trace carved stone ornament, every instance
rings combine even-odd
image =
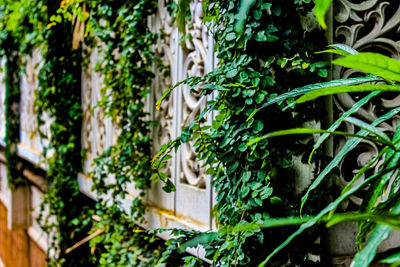
[[[38,90],[38,79],[39,71],[43,62],[42,57],[39,50],[34,50],[31,56],[26,58],[26,73],[21,76],[21,82],[20,86],[21,92],[20,116],[21,130],[21,143],[30,149],[34,154],[42,154],[43,148],[49,146],[50,126],[53,121],[46,112],[39,118],[44,122],[40,127],[40,135],[38,131],[38,124],[37,111],[35,105],[35,91]],[[50,157],[53,150],[48,151],[46,156]]]
[[[97,104],[101,97],[100,91],[103,86],[101,75],[93,70],[98,54],[96,48],[89,52],[91,53],[90,65],[82,72],[82,105],[83,109],[82,126],[82,145],[85,150],[86,148],[86,160],[84,166],[84,173],[90,172],[93,168],[93,160],[96,158],[106,149],[110,133],[108,133],[106,125],[108,120],[105,117],[105,113]]]
[[[177,69],[176,54],[179,40],[174,25],[173,19],[170,15],[164,0],[158,0],[158,10],[156,18],[154,20],[154,32],[161,33],[161,38],[158,38],[155,48],[156,57],[160,59],[162,66],[156,66],[155,77],[152,86],[152,100],[153,106],[162,96],[165,90],[172,86],[176,82],[174,78],[177,73]],[[162,145],[167,143],[176,136],[174,126],[174,94],[171,94],[162,102],[159,110],[154,111],[154,120],[158,121],[159,125],[153,129],[153,154],[157,153]],[[167,165],[161,170],[164,172],[170,177],[172,176],[172,162],[168,161]]]
[[[185,39],[183,50],[183,68],[181,73],[183,74],[182,80],[188,77],[197,76],[202,76],[206,74],[206,65],[208,65],[209,53],[208,55],[209,34],[206,26],[201,23],[204,16],[202,1],[194,1],[190,4],[191,20],[186,24],[192,27],[186,27],[186,34],[188,38]],[[181,167],[182,167],[180,178],[182,182],[201,188],[205,188],[205,168],[201,168],[202,163],[197,158],[192,141],[182,145]],[[185,127],[199,115],[203,107],[205,107],[206,97],[194,94],[188,86],[182,86],[181,95],[182,93],[182,110],[181,127]]]
[[[389,1],[367,0],[363,1],[351,0],[335,0],[334,5],[334,43],[343,43],[352,47],[361,52],[378,52],[392,57],[396,59],[400,59],[400,35],[398,34],[400,29],[400,2],[396,1]],[[340,174],[336,180],[336,184],[343,188],[351,181],[355,174],[373,158],[378,155],[380,148],[377,144],[364,139],[352,152],[348,153],[341,163],[340,168]],[[355,113],[352,116],[364,121],[370,123],[393,108],[400,106],[400,96],[397,94],[392,94],[386,93],[374,98]],[[342,113],[349,109],[366,94],[349,94],[345,93],[334,97],[334,105],[336,109],[335,118],[339,117]],[[365,75],[361,72],[356,70],[336,67],[334,73],[334,78],[342,78],[355,77]],[[400,121],[400,117],[396,116],[391,120],[379,125],[378,128],[390,136],[393,134]],[[363,191],[359,195],[353,196],[341,207],[344,209],[352,209],[350,205],[355,205],[354,208],[361,204]],[[357,182],[357,184],[362,182],[364,178],[372,174],[378,170],[384,159],[382,158],[376,162],[369,169]],[[335,138],[336,155],[342,149],[348,138]],[[346,122],[342,130],[352,133],[356,133],[359,129]]]

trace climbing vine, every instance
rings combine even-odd
[[[147,257],[147,264],[152,265],[160,252],[148,253],[158,249],[154,237],[143,232],[135,223],[144,223],[145,206],[143,202],[145,191],[150,188],[151,167],[149,163],[151,158],[150,122],[147,118],[148,114],[145,110],[145,100],[149,92],[153,77],[152,69],[155,62],[152,48],[156,40],[156,35],[149,30],[147,19],[156,11],[156,0],[142,0],[140,1],[95,1],[90,4],[90,16],[89,20],[95,41],[98,45],[99,59],[95,70],[102,74],[104,86],[101,90],[102,99],[98,103],[98,108],[111,118],[113,123],[117,127],[118,136],[115,143],[99,156],[95,161],[95,169],[93,173],[93,189],[99,197],[96,207],[96,214],[101,220],[96,224],[95,229],[103,229],[108,234],[99,236],[91,241],[91,246],[107,252],[101,254],[99,261],[100,265],[116,266],[139,265],[144,263],[139,256]],[[132,200],[128,190],[128,185],[134,185],[140,192]],[[124,201],[128,201],[130,208],[129,215],[123,208]],[[106,194],[111,197],[105,198]]]
[[[213,175],[213,185],[217,193],[217,203],[215,207],[216,219],[220,227],[219,234],[210,233],[206,242],[199,240],[205,246],[208,256],[215,265],[227,266],[246,265],[254,266],[263,260],[266,250],[273,249],[287,234],[287,229],[267,231],[256,228],[243,232],[235,232],[223,231],[224,227],[244,224],[252,222],[262,223],[273,217],[285,217],[297,214],[297,200],[293,192],[293,180],[289,179],[293,156],[309,149],[310,145],[294,138],[287,142],[264,141],[248,147],[247,142],[268,132],[300,124],[306,121],[317,119],[314,114],[323,112],[320,106],[313,104],[294,110],[283,110],[284,104],[261,110],[254,114],[270,97],[302,85],[306,81],[315,81],[317,76],[323,79],[327,77],[327,64],[314,56],[312,52],[324,47],[325,43],[321,32],[310,21],[311,4],[307,1],[296,1],[290,3],[279,1],[242,1],[245,5],[240,7],[240,1],[218,1],[206,4],[207,12],[205,20],[212,21],[211,27],[217,46],[219,67],[204,78],[192,77],[185,81],[195,90],[199,84],[202,95],[208,95],[218,91],[218,96],[210,102],[202,114],[183,131],[181,136],[164,146],[154,160],[153,166],[160,171],[163,164],[169,157],[167,152],[191,139],[196,141],[195,145],[199,160],[203,160],[208,164],[207,174]],[[310,266],[311,262],[305,256],[313,243],[305,244],[301,246],[292,246],[275,258],[274,265],[281,266],[288,262],[298,265]],[[219,111],[210,127],[204,124],[203,114],[212,110]],[[311,213],[320,204],[315,201],[307,211]],[[178,13],[185,9],[185,1],[180,1]],[[181,25],[184,18],[177,18]]]
[[[293,156],[310,149],[310,143],[294,138],[284,143],[264,140],[249,147],[245,144],[250,140],[275,130],[293,127],[315,118],[315,114],[324,112],[315,102],[295,109],[283,110],[283,103],[263,109],[255,113],[269,98],[304,84],[316,81],[316,74],[323,79],[327,77],[327,65],[312,53],[325,45],[324,39],[312,19],[310,1],[302,0],[286,3],[276,0],[242,1],[248,5],[241,6],[241,1],[208,1],[204,2],[205,18],[216,41],[220,67],[203,77],[191,77],[184,82],[204,95],[217,94],[198,118],[185,129],[180,137],[163,146],[152,164],[157,171],[154,175],[150,165],[151,157],[150,131],[152,124],[145,109],[145,101],[154,76],[152,71],[156,61],[153,49],[158,33],[152,33],[148,26],[148,19],[156,10],[157,0],[126,1],[120,0],[73,1],[27,0],[15,1],[13,9],[10,1],[3,0],[2,18],[17,16],[13,23],[2,24],[1,43],[7,57],[7,138],[9,169],[17,161],[16,146],[18,142],[18,114],[13,108],[19,98],[18,77],[21,55],[31,53],[33,48],[41,48],[44,62],[39,74],[39,87],[36,93],[39,124],[43,126],[42,115],[47,113],[52,119],[49,136],[40,131],[41,137],[49,139],[49,146],[45,148],[48,187],[43,206],[43,212],[48,206],[48,214],[41,219],[43,230],[55,234],[50,248],[56,248],[58,264],[69,266],[111,266],[183,264],[190,266],[203,265],[201,261],[193,257],[176,258],[177,248],[200,233],[177,230],[172,231],[178,238],[169,240],[165,249],[154,235],[157,231],[149,233],[134,224],[143,222],[146,208],[143,201],[145,190],[149,189],[152,175],[166,182],[165,191],[174,191],[174,185],[160,170],[174,148],[191,139],[195,140],[198,157],[207,163],[207,174],[213,176],[213,185],[217,193],[216,220],[221,229],[201,242],[214,265],[228,266],[256,264],[287,235],[287,229],[273,231],[254,229],[238,233],[223,231],[224,227],[254,222],[262,223],[272,217],[295,215],[298,209],[290,175]],[[99,54],[95,70],[102,75],[104,86],[101,90],[102,97],[96,108],[110,117],[118,132],[115,143],[94,160],[93,189],[98,198],[96,204],[86,203],[79,191],[77,177],[82,168],[81,127],[81,69],[84,65],[82,42],[91,47],[97,47]],[[280,266],[288,262],[305,266],[312,264],[306,256],[313,244],[287,247],[272,264]],[[169,2],[172,11],[177,10],[179,29],[184,30],[189,1],[180,1],[177,7]],[[80,240],[90,233],[94,236],[90,241],[91,253],[88,247],[67,252]],[[218,111],[211,125],[206,125],[202,117],[209,111]],[[319,204],[317,199],[306,209],[305,213],[313,213]],[[133,198],[129,195],[128,188],[132,184],[140,193]],[[128,202],[131,209],[129,214],[123,208]],[[11,48],[19,42],[19,48]]]
[[[7,1],[2,1],[0,4],[0,14],[1,18],[0,31],[0,44],[1,50],[0,54],[4,59],[4,69],[5,77],[4,82],[6,91],[5,94],[5,115],[7,119],[6,122],[6,135],[5,140],[6,144],[5,155],[7,162],[12,162],[15,164],[7,164],[7,172],[9,184],[15,186],[22,182],[20,161],[18,160],[17,147],[19,140],[19,107],[20,91],[19,87],[20,59],[20,45],[21,35],[16,31],[21,19],[19,16],[15,17],[9,17],[10,14],[14,14],[19,6],[17,5],[11,5],[11,2]]]

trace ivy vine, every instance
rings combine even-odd
[[[192,77],[185,81],[194,90],[199,84],[201,93],[205,95],[219,92],[215,100],[209,101],[208,105],[198,118],[183,131],[181,136],[164,145],[152,164],[160,172],[163,165],[172,149],[192,139],[195,143],[198,159],[206,162],[208,166],[207,173],[213,176],[213,185],[217,194],[217,203],[214,208],[220,229],[218,234],[210,233],[206,241],[197,240],[206,247],[207,255],[216,266],[256,265],[262,261],[266,251],[275,247],[287,234],[287,229],[269,231],[253,228],[244,232],[224,232],[225,227],[246,224],[252,222],[261,224],[272,217],[287,217],[297,213],[297,200],[294,195],[290,171],[293,156],[310,149],[310,144],[305,144],[294,138],[284,143],[275,140],[260,142],[248,148],[247,142],[268,132],[288,128],[316,118],[315,114],[323,114],[323,109],[314,103],[295,110],[283,110],[283,104],[256,112],[269,98],[299,86],[306,81],[316,81],[316,74],[322,78],[327,78],[327,63],[319,60],[312,52],[322,48],[326,45],[320,30],[303,27],[301,22],[311,11],[312,5],[307,1],[296,1],[292,2],[268,1],[241,1],[248,5],[242,7],[240,1],[216,1],[206,4],[207,11],[205,20],[212,21],[210,30],[214,33],[218,53],[219,67],[204,78]],[[300,246],[292,246],[275,258],[274,266],[281,266],[289,261],[296,265],[309,266],[313,263],[305,256],[313,243]],[[204,124],[203,115],[212,110],[219,112],[210,126]],[[185,16],[185,1],[180,1],[177,15]],[[178,18],[178,24],[183,25],[184,18]],[[316,202],[308,212],[319,206]]]
[[[248,5],[242,6],[239,0],[204,1],[205,16],[216,39],[219,67],[204,77],[192,77],[184,81],[195,90],[199,85],[202,95],[218,93],[198,118],[185,129],[180,137],[163,146],[152,164],[157,171],[154,175],[150,165],[151,157],[150,122],[145,108],[145,102],[153,77],[152,69],[156,61],[152,48],[159,34],[150,32],[147,19],[156,12],[157,0],[126,1],[120,0],[71,1],[27,0],[14,1],[4,0],[0,4],[2,20],[0,41],[7,59],[7,153],[9,172],[14,178],[16,169],[19,122],[15,106],[19,101],[18,77],[21,55],[31,53],[33,48],[41,48],[44,64],[40,72],[36,103],[40,125],[44,125],[40,115],[47,113],[53,120],[49,136],[41,135],[51,142],[45,150],[48,167],[46,178],[49,184],[43,207],[49,206],[48,216],[41,221],[44,231],[56,234],[51,245],[58,252],[57,263],[66,266],[149,266],[174,264],[192,266],[205,265],[199,259],[188,256],[178,260],[175,253],[179,246],[199,234],[175,229],[171,232],[177,237],[168,241],[165,249],[155,236],[156,231],[146,232],[134,223],[144,221],[145,207],[143,200],[145,191],[150,188],[151,175],[157,176],[166,182],[165,191],[174,191],[173,183],[160,170],[172,150],[190,139],[194,140],[199,159],[207,163],[207,174],[213,176],[213,185],[217,193],[217,203],[214,209],[220,230],[199,241],[205,248],[209,259],[217,266],[255,265],[262,261],[264,255],[288,235],[287,228],[273,231],[254,229],[239,233],[226,232],[224,227],[254,222],[261,223],[272,217],[296,215],[298,199],[291,193],[293,189],[290,171],[293,156],[311,148],[311,144],[302,142],[294,138],[287,142],[263,141],[248,147],[247,142],[268,132],[292,127],[316,118],[315,114],[323,114],[323,109],[314,102],[292,110],[283,110],[284,105],[272,106],[255,113],[269,98],[304,84],[314,82],[316,74],[322,78],[327,77],[327,65],[312,53],[325,45],[321,32],[303,21],[311,12],[312,4],[305,0],[295,0],[289,3],[276,0],[244,1]],[[81,129],[81,69],[84,62],[74,31],[77,16],[87,28],[79,38],[99,50],[99,61],[95,69],[103,76],[102,98],[96,108],[103,110],[112,120],[119,132],[116,142],[96,159],[93,174],[93,189],[99,198],[94,206],[80,195],[77,177],[82,168]],[[313,244],[300,246],[293,245],[282,252],[272,264],[278,266],[289,262],[294,265],[309,266],[313,263],[306,256]],[[183,30],[189,2],[181,0],[176,8],[171,2],[170,7],[177,10],[179,28]],[[90,246],[67,254],[67,250],[88,234],[103,232],[91,239]],[[132,183],[140,193],[132,199],[130,215],[123,210],[124,201],[130,198],[128,188]],[[205,125],[203,117],[209,110],[218,112],[211,125]],[[313,213],[319,204],[316,200],[305,212]]]

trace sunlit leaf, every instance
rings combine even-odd
[[[184,33],[185,31],[186,22],[186,18],[190,10],[189,9],[191,0],[179,0],[178,3],[178,7],[176,16],[177,24],[179,32]]]
[[[327,12],[332,2],[332,0],[314,0],[315,4],[315,6],[314,11],[318,21],[322,28],[327,29],[327,27],[325,21],[325,15]]]
[[[360,70],[364,72],[376,75],[388,80],[400,81],[400,63],[398,60],[385,56],[381,54],[368,52],[363,52],[334,60],[332,63],[338,65],[349,68]]]
[[[285,100],[289,98],[293,98],[298,96],[303,95],[311,91],[326,88],[342,86],[356,85],[358,84],[370,82],[376,82],[384,80],[379,77],[370,75],[372,76],[361,77],[355,78],[342,79],[326,82],[313,84],[297,88],[276,97],[271,98],[266,101],[261,107],[257,109],[248,117],[247,121],[251,119],[258,111],[271,105]]]
[[[362,84],[364,85],[343,86],[320,89],[312,91],[304,95],[297,100],[296,99],[296,103],[303,103],[317,98],[323,96],[343,93],[362,92],[370,92],[374,91],[385,92],[400,92],[400,85],[396,85],[374,84]]]
[[[398,253],[395,253],[381,260],[380,262],[383,263],[391,264],[396,263],[400,263],[400,252],[396,252]]]
[[[376,142],[387,145],[389,145],[390,141],[385,140],[382,136],[377,136],[377,138],[370,137],[366,135],[362,135],[345,132],[335,131],[330,131],[318,129],[306,128],[295,128],[293,129],[289,129],[277,131],[270,133],[267,134],[261,137],[258,137],[253,139],[247,143],[247,147],[252,145],[268,138],[283,136],[289,135],[312,134],[319,134],[323,133],[353,137],[370,140]],[[369,129],[368,133],[374,133],[373,130]]]

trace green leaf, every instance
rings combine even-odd
[[[391,144],[391,140],[390,139],[386,134],[379,130],[375,127],[356,118],[350,117],[346,118],[343,120],[346,121],[355,125],[361,128],[362,129],[367,131],[381,139],[382,141],[386,141]]]
[[[251,171],[248,171],[244,172],[241,178],[243,183],[245,183],[250,180],[251,176]]]
[[[370,212],[372,210],[387,184],[392,177],[393,176],[393,172],[383,175],[379,181],[370,187],[364,200],[360,208],[361,212],[362,211]],[[384,168],[390,168],[396,166],[400,159],[400,153],[395,151],[400,148],[400,144],[398,142],[393,149],[388,151],[385,156],[385,160],[383,164]],[[396,140],[400,134],[400,127],[398,126],[394,135],[393,140]]]
[[[339,86],[354,85],[369,82],[373,82],[382,81],[383,79],[379,77],[373,76],[365,76],[367,77],[352,78],[335,80],[333,81],[313,84],[297,88],[276,97],[269,98],[266,103],[259,108],[252,112],[252,114],[248,117],[246,121],[252,118],[258,111],[271,105],[285,100],[289,98],[293,98],[298,96],[303,95],[311,91],[318,90],[324,88],[335,87]]]
[[[210,232],[212,233],[203,233],[199,235],[194,238],[189,240],[181,245],[178,250],[179,253],[181,253],[185,252],[186,249],[191,247],[195,247],[200,244],[204,244],[211,243],[216,238],[218,234],[214,232]]]
[[[339,44],[332,44],[327,46],[330,47],[331,47],[338,51],[340,51],[347,54],[348,55],[354,55],[359,53],[358,51],[349,46],[345,44],[341,44],[337,43]]]
[[[231,41],[236,39],[236,34],[233,32],[231,32],[227,34],[226,39],[227,41]]]
[[[358,111],[360,107],[361,107],[367,103],[374,97],[380,93],[381,92],[372,92],[354,104],[351,108],[341,115],[341,117],[334,122],[327,130],[330,131],[335,131],[340,125],[343,121],[345,119],[351,115],[352,114]],[[315,144],[314,144],[312,152],[310,154],[309,159],[309,163],[311,162],[312,156],[314,152],[318,149],[330,134],[329,133],[325,133],[320,136]]]
[[[267,257],[258,267],[263,267],[270,259],[285,247],[295,238],[306,230],[322,220],[322,218],[332,210],[336,209],[341,202],[346,199],[352,195],[360,189],[367,185],[382,175],[395,169],[395,168],[388,169],[382,170],[374,174],[367,178],[362,182],[356,185],[343,194],[340,195],[336,200],[332,202],[320,212],[320,213],[308,220],[299,227],[299,229],[292,234],[271,253]]]
[[[369,92],[373,91],[386,92],[400,92],[400,85],[395,85],[373,84],[362,84],[364,85],[343,86],[333,87],[329,88],[319,89],[307,93],[294,102],[298,103],[302,103],[318,98],[318,97],[330,95],[342,93],[361,92]]]
[[[400,263],[400,252],[396,252],[398,253],[395,253],[389,256],[384,259],[383,259],[379,262],[384,263],[391,264],[396,263]]]
[[[329,174],[332,169],[340,164],[341,161],[347,153],[354,149],[361,141],[363,139],[357,138],[353,138],[346,142],[346,143],[336,156],[332,160],[317,177],[313,182],[308,189],[306,193],[302,198],[300,210],[301,211],[304,205],[308,198],[308,196],[312,190],[313,190],[320,184],[327,174]],[[377,126],[383,122],[391,118],[400,112],[400,107],[393,109],[375,120],[371,125],[373,126]],[[368,131],[362,130],[357,133],[357,135],[366,136],[368,135]]]
[[[325,21],[325,15],[329,8],[332,2],[332,0],[314,0],[315,4],[314,12],[320,25],[321,25],[323,29],[327,29],[327,27]]]
[[[248,13],[250,9],[256,2],[256,0],[242,0],[241,3],[238,14],[236,16],[237,20],[235,24],[234,28],[236,32],[242,32],[244,27],[245,22],[247,18]]]
[[[340,55],[345,56],[358,54],[359,52],[351,47],[344,44],[330,44],[332,45],[328,45],[328,47],[332,47],[334,49],[329,49],[322,51],[316,52],[317,54],[320,53],[331,53]]]
[[[238,69],[233,69],[229,70],[226,74],[227,79],[228,78],[232,78],[236,76],[238,73],[239,72]]]
[[[175,186],[168,178],[165,182],[165,185],[161,188],[167,193],[175,192],[176,190]]]
[[[247,147],[246,143],[241,143],[238,148],[238,149],[240,152],[244,152],[247,148]]]
[[[239,164],[238,160],[237,162],[236,160],[233,164],[228,167],[227,172],[228,175],[232,173],[238,168]]]
[[[400,215],[384,214],[375,215],[373,214],[361,214],[353,212],[348,212],[346,213],[336,214],[332,216],[323,216],[317,219],[317,223],[324,222],[330,227],[336,224],[344,222],[356,221],[365,220],[369,220],[386,225],[390,226],[396,229],[400,229]],[[301,225],[315,219],[318,216],[303,216],[299,217],[293,217],[271,218],[266,219],[262,224],[254,223],[250,223],[238,225],[231,227],[226,227],[222,229],[222,233],[234,233],[248,231],[261,228],[273,228],[285,226]]]
[[[179,0],[178,3],[178,7],[176,16],[178,29],[180,33],[184,33],[185,32],[186,18],[189,12],[189,9],[191,0]]]
[[[260,31],[256,33],[255,39],[256,41],[263,42],[267,41],[267,36],[265,35],[265,31]]]
[[[162,96],[156,103],[156,109],[159,110],[161,106],[162,101],[170,94],[173,89],[177,87],[181,84],[187,81],[185,80],[180,82],[179,82],[176,84],[170,87],[165,90]]]
[[[339,50],[331,49],[327,49],[325,50],[321,50],[323,51],[314,52],[317,54],[327,53],[340,55],[342,56],[346,56],[350,54],[347,53]]]
[[[295,128],[293,129],[289,129],[272,132],[265,135],[261,137],[258,137],[253,139],[247,143],[247,146],[250,146],[256,143],[268,138],[275,137],[290,135],[309,134],[318,134],[325,133],[339,135],[352,137],[356,137],[361,139],[365,139],[380,143],[385,145],[389,145],[390,144],[390,140],[388,141],[383,138],[377,135],[378,139],[371,137],[367,136],[368,134],[369,133],[373,133],[371,128],[371,132],[367,131],[365,135],[349,133],[348,132],[334,131],[323,130],[319,129],[305,128]]]
[[[368,267],[376,255],[378,246],[385,240],[388,238],[391,231],[391,227],[387,225],[377,225],[364,248],[356,254],[351,265],[353,267]],[[399,201],[393,209],[391,213],[396,215],[400,214],[400,203]]]
[[[379,76],[385,79],[390,80],[400,81],[400,63],[399,61],[381,54],[368,52],[364,52],[348,56],[344,58],[337,59],[332,62],[334,64],[349,68],[356,69]]]

